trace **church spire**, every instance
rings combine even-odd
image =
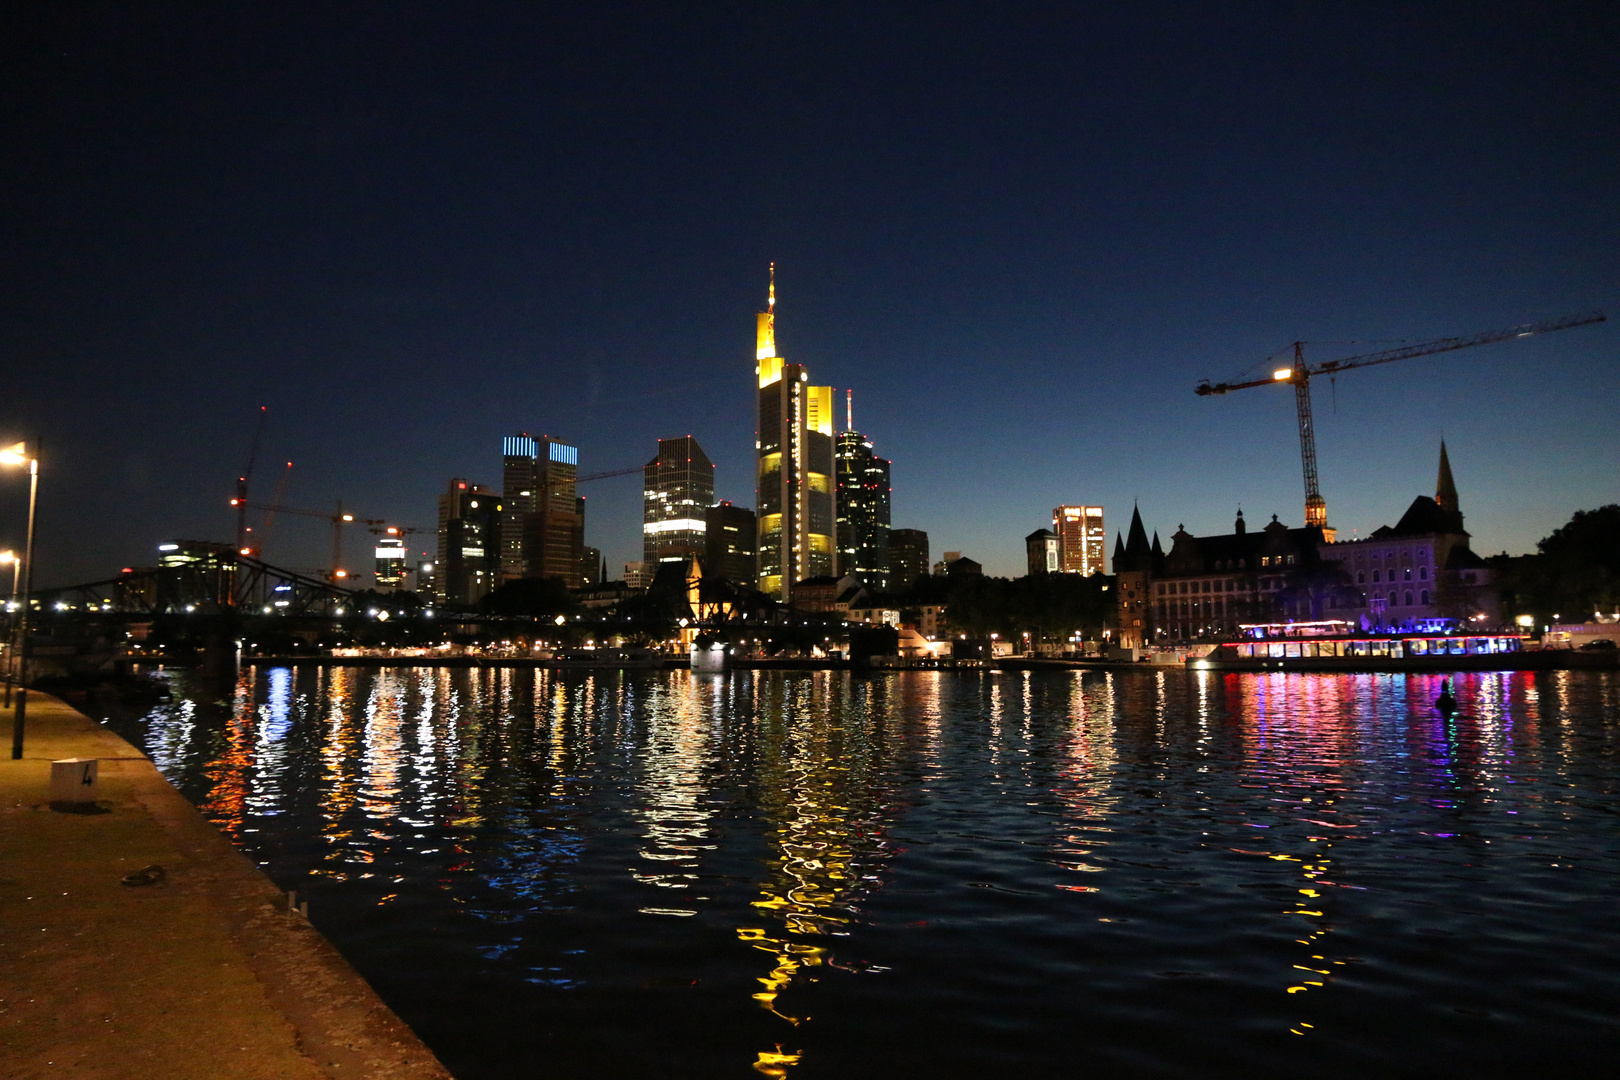
[[[1458,497],[1451,469],[1444,439],[1442,439],[1435,502],[1443,511],[1458,512]]]

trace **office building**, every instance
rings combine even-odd
[[[644,561],[650,563],[682,561],[705,554],[706,512],[714,501],[714,467],[694,438],[689,436],[659,440],[657,456],[644,466]]]
[[[459,607],[474,605],[498,584],[504,507],[501,495],[481,484],[455,477],[438,499],[437,558],[434,565],[432,593],[435,602]]]
[[[579,587],[584,528],[584,501],[576,492],[578,449],[555,439],[522,434],[503,438],[503,513],[501,530],[500,573],[503,582],[524,578],[559,578],[570,587]]]
[[[378,540],[374,548],[375,566],[375,588],[381,592],[399,591],[404,585],[408,574],[407,560],[408,552],[402,539],[397,535],[382,535]],[[397,533],[396,529],[390,529],[388,533]]]
[[[835,448],[838,567],[842,574],[853,577],[868,587],[882,589],[889,585],[890,462],[874,455],[872,442],[852,429],[852,394],[850,390],[850,411],[846,419],[848,429],[837,436]]]
[[[901,589],[909,588],[917,579],[928,575],[930,570],[930,552],[928,535],[925,530],[909,529],[891,529],[889,534],[890,552],[890,580],[892,588]]]
[[[228,607],[235,603],[235,587],[238,576],[238,552],[234,544],[204,541],[176,540],[158,545],[160,567],[180,571],[184,582],[181,587],[186,595],[202,598],[221,607]]]
[[[707,575],[722,577],[734,584],[751,585],[755,579],[756,559],[756,517],[752,510],[723,501],[706,509],[706,541],[703,563]]]
[[[603,584],[605,576],[605,566],[600,549],[586,545],[582,550],[580,569],[581,579],[581,587],[593,587]]]
[[[1103,506],[1072,506],[1067,505],[1054,508],[1052,530],[1058,536],[1061,571],[1089,576],[1095,573],[1104,573],[1105,536]]]
[[[835,471],[831,387],[809,385],[807,369],[778,355],[774,334],[774,264],[767,309],[756,320],[756,371],[758,384],[757,471],[757,581],[759,590],[780,601],[790,602],[793,583],[807,578],[832,575],[836,573],[834,493]]]
[[[1061,572],[1060,544],[1058,536],[1050,530],[1040,529],[1026,536],[1027,574],[1036,575]]]

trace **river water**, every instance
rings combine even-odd
[[[226,685],[171,670],[176,700],[118,728],[278,883],[310,900],[312,920],[462,1080],[520,1077],[1125,1077],[1612,1076],[1620,1074],[1620,677],[1612,672],[1460,675],[1456,716],[1435,712],[1438,676],[1184,673],[741,672],[728,674],[250,667]]]

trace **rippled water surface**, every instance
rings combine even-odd
[[[1620,1074],[1620,678],[1611,673],[1461,675],[1455,718],[1433,711],[1439,677],[1153,673],[603,673],[502,670],[247,668],[235,684],[207,684],[175,671],[176,700],[122,731],[280,884],[310,899],[313,919],[461,1080],[514,1077],[1285,1076],[1611,1076]]]

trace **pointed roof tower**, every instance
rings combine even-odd
[[[1438,475],[1435,502],[1441,509],[1455,513],[1458,512],[1458,497],[1449,461],[1446,445],[1442,438],[1440,451]]]
[[[1150,553],[1151,549],[1138,507],[1133,506],[1133,514],[1127,537],[1126,552],[1128,557]]]
[[[1116,574],[1122,569],[1126,556],[1123,535],[1116,531],[1116,543],[1113,554],[1112,565]]]
[[[1164,552],[1159,537],[1155,530],[1152,537],[1151,551],[1155,558],[1163,558]]]
[[[1152,549],[1138,508],[1133,507],[1133,516],[1127,534],[1122,558],[1116,553],[1115,574],[1122,570],[1129,571],[1151,572],[1154,559]]]

